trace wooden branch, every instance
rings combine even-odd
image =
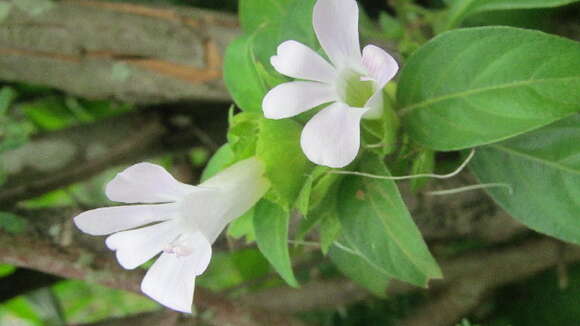
[[[15,235],[0,231],[0,262],[9,264],[24,268],[32,269],[66,278],[84,280],[97,283],[108,287],[130,291],[140,294],[140,284],[144,274],[145,270],[125,270],[119,267],[112,253],[97,252],[85,246],[81,242],[62,235],[70,231],[71,224],[70,217],[60,217],[62,224],[51,224],[45,219],[39,218],[30,221],[29,227],[25,233]],[[195,296],[195,303],[198,308],[209,310],[212,317],[209,322],[216,326],[230,325],[249,326],[268,326],[272,325],[291,326],[300,326],[304,324],[286,315],[273,313],[245,306],[243,302],[235,302],[197,286]],[[47,230],[46,225],[58,226],[63,234],[52,234]],[[64,237],[69,239],[65,242],[61,241]]]
[[[0,80],[15,81],[44,85],[62,90],[68,93],[90,99],[112,99],[133,103],[146,104],[182,101],[230,101],[222,79],[221,67],[226,46],[240,33],[237,18],[229,14],[189,8],[143,6],[134,4],[96,1],[92,0],[69,0],[56,2],[45,10],[38,12],[25,12],[11,0],[0,0],[10,8],[7,17],[0,22]]]
[[[25,145],[14,150],[2,153],[0,163],[8,174],[6,181],[0,189],[0,207],[13,205],[20,200],[31,198],[93,176],[113,166],[125,163],[132,163],[164,153],[182,150],[205,145],[208,140],[200,138],[200,133],[219,144],[225,142],[225,132],[227,125],[227,106],[214,103],[199,103],[194,106],[184,105],[159,106],[100,121],[90,125],[83,125],[55,132],[38,135]]]

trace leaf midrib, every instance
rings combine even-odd
[[[486,92],[495,90],[506,89],[523,86],[536,84],[553,81],[564,81],[577,79],[580,80],[580,76],[573,76],[569,77],[551,78],[536,79],[526,80],[503,84],[473,89],[445,95],[429,99],[407,106],[401,108],[401,115],[406,115],[410,113],[414,110],[421,107],[430,105],[435,103],[444,101],[450,99],[458,98],[462,98],[467,96]]]

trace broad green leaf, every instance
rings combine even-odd
[[[288,246],[288,235],[289,213],[281,207],[267,200],[262,199],[256,206],[253,221],[257,245],[266,258],[285,281],[291,286],[298,287],[298,283],[292,270]]]
[[[245,32],[251,32],[266,24],[278,24],[280,20],[287,11],[288,5],[294,0],[240,0],[239,9],[240,22],[242,27]]]
[[[208,179],[216,174],[220,171],[224,169],[234,161],[235,157],[234,153],[228,143],[226,143],[219,148],[212,157],[207,164],[201,176],[202,182]]]
[[[502,10],[526,9],[557,7],[577,2],[580,0],[456,0],[451,3],[448,17],[447,28],[452,28],[459,25],[464,18],[475,13],[487,11]]]
[[[390,180],[382,180],[356,176],[347,176],[342,183],[338,199],[339,217],[342,224],[343,246],[348,248],[367,262],[387,275],[420,286],[426,286],[430,278],[441,278],[441,272],[436,262],[430,253],[420,233],[410,215],[398,191],[396,184]],[[380,158],[373,155],[363,157],[359,169],[365,172],[381,175],[391,175]]]
[[[580,139],[580,116],[578,114],[535,131],[497,144],[490,145],[479,149],[469,166],[482,183],[505,183],[513,187],[513,193],[501,188],[488,188],[487,190],[496,201],[517,220],[535,230],[569,242],[580,244],[580,147],[578,143]]]
[[[247,33],[230,44],[226,50],[224,66],[224,80],[229,91],[237,105],[244,111],[261,113],[261,103],[264,96],[269,89],[286,80],[275,71],[270,63],[270,58],[274,55],[279,44],[287,40],[296,40],[312,47],[316,44],[311,19],[314,0],[243,0],[240,5],[240,12],[242,24]]]
[[[343,274],[351,279],[356,283],[369,290],[370,292],[379,297],[386,297],[386,291],[390,276],[374,266],[348,248],[340,245],[335,245],[330,248],[329,255],[330,259]]]
[[[313,29],[312,22],[312,16],[315,0],[294,0],[288,7],[288,11],[282,19],[280,24],[279,39],[280,43],[287,40],[294,40],[302,43],[314,49],[318,48],[318,42]]]
[[[580,111],[580,43],[535,31],[504,27],[481,27],[447,32],[429,42],[413,55],[402,70],[398,94],[398,102],[401,108],[405,126],[411,138],[429,148],[443,151],[462,149],[503,140],[548,124]]]
[[[310,172],[314,166],[304,155],[300,146],[300,135],[302,130],[302,126],[290,119],[279,120],[261,119],[259,126],[259,136],[257,145],[256,156],[260,158],[265,164],[266,170],[265,174],[272,184],[271,191],[274,195],[274,200],[286,208],[291,207],[298,196]]]
[[[263,81],[258,74],[255,64],[256,59],[253,47],[253,40],[255,34],[243,36],[230,43],[226,50],[224,62],[224,80],[227,87],[236,104],[244,111],[261,113],[261,101],[267,91]]]

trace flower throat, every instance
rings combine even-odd
[[[369,99],[374,93],[374,81],[365,81],[361,80],[362,74],[350,70],[343,73],[341,77],[342,82],[339,85],[339,93],[345,103],[352,107],[364,107]]]

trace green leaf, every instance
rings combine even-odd
[[[43,130],[51,131],[65,128],[74,124],[77,120],[73,114],[68,109],[62,97],[51,96],[21,104],[20,108],[33,123]]]
[[[314,166],[304,155],[300,146],[300,136],[302,129],[301,125],[290,119],[279,120],[261,119],[256,154],[264,163],[266,167],[265,175],[271,182],[271,190],[274,195],[274,200],[285,208],[289,208],[293,205],[301,190],[310,172]]]
[[[11,265],[5,264],[0,264],[0,278],[7,276],[13,273],[16,269],[16,267]]]
[[[254,207],[244,214],[236,219],[228,225],[227,234],[232,237],[236,239],[240,239],[243,237],[245,237],[246,244],[255,241],[255,236],[253,223],[254,211]]]
[[[578,114],[546,127],[504,142],[480,148],[469,166],[482,183],[507,183],[513,188],[513,194],[502,188],[487,188],[490,195],[508,212],[520,222],[535,230],[569,242],[580,244],[580,147],[577,142],[580,138],[580,116]]]
[[[58,299],[51,288],[47,287],[38,289],[26,294],[25,296],[34,308],[43,322],[43,325],[48,326],[62,326],[66,325],[64,314],[60,303]]]
[[[314,184],[320,178],[330,169],[323,166],[315,166],[311,173],[307,177],[304,183],[296,200],[296,207],[301,214],[306,217],[310,208],[310,199]]]
[[[358,255],[368,263],[388,275],[419,286],[426,286],[429,279],[441,277],[441,272],[437,264],[431,255],[420,233],[410,215],[398,191],[396,184],[390,180],[383,180],[353,176],[347,176],[342,183],[338,199],[339,217],[342,224],[342,232],[344,239],[342,245]],[[362,158],[360,170],[373,174],[390,175],[381,159],[374,155],[367,155]]]
[[[309,202],[309,208],[308,213],[300,222],[296,238],[297,240],[301,240],[317,225],[328,216],[337,214],[337,199],[339,186],[343,176],[336,174],[326,174],[321,176],[319,180],[315,182],[311,190],[311,194]],[[324,168],[323,171],[329,170],[328,168]]]
[[[12,315],[27,322],[28,325],[40,326],[44,324],[41,318],[33,305],[27,300],[22,296],[20,296],[3,303],[3,307]]]
[[[330,259],[343,274],[351,279],[356,283],[369,290],[370,292],[379,297],[386,297],[386,291],[390,276],[366,261],[360,256],[349,249],[340,245],[335,245],[330,248],[329,255]]]
[[[302,43],[310,47],[315,50],[318,48],[318,42],[312,26],[312,16],[315,0],[295,0],[288,6],[288,10],[285,15],[281,20],[278,43],[288,40],[294,40]]]
[[[27,226],[26,220],[17,215],[8,212],[4,212],[0,211],[0,230],[5,230],[6,232],[15,234],[24,232]]]
[[[207,164],[201,176],[201,180],[202,182],[210,178],[231,164],[234,160],[235,156],[228,142],[219,148],[212,157]]]
[[[402,71],[399,85],[398,100],[407,130],[412,139],[429,148],[443,151],[462,149],[503,140],[551,123],[580,110],[580,43],[535,31],[504,27],[481,27],[447,32],[429,42],[412,56]]]
[[[256,149],[257,138],[259,130],[259,122],[261,118],[261,115],[256,113],[249,113],[245,112],[236,115],[230,118],[229,127],[227,137],[229,145],[233,152],[236,161],[245,159],[255,155]]]
[[[273,68],[270,63],[270,58],[274,55],[279,44],[287,40],[296,40],[312,47],[316,44],[311,17],[314,0],[243,0],[240,4],[241,23],[247,33],[230,44],[226,51],[224,65],[224,78],[226,85],[236,104],[244,111],[261,113],[261,102],[267,91],[272,87],[285,80]]]
[[[252,32],[266,24],[277,24],[282,17],[286,13],[288,5],[294,0],[240,0],[239,7],[239,14],[241,26],[245,32]]]
[[[325,215],[321,222],[320,229],[320,241],[321,249],[322,253],[326,255],[334,242],[339,236],[341,232],[341,225],[339,220],[335,211],[332,212],[335,214],[329,214]]]
[[[292,270],[288,246],[288,236],[289,212],[285,210],[281,207],[267,200],[261,200],[255,208],[255,212],[253,221],[257,244],[259,249],[274,268],[289,285],[294,287],[298,287],[298,283]]]
[[[261,113],[261,105],[262,99],[267,91],[265,84],[259,75],[255,65],[256,58],[253,47],[253,40],[255,34],[243,36],[230,43],[226,50],[224,61],[224,80],[227,87],[236,104],[244,111]]]
[[[580,0],[455,0],[452,4],[449,10],[447,26],[448,29],[459,25],[464,18],[472,14],[486,11],[503,10],[524,9],[545,8],[556,7],[578,2]]]

